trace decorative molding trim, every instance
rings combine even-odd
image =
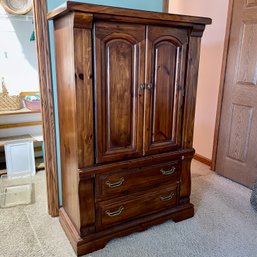
[[[212,162],[213,161],[205,157],[198,154],[195,154],[194,157],[194,159],[198,161],[211,167]]]
[[[74,28],[88,29],[92,29],[93,14],[92,16],[92,14],[88,14],[76,12],[74,12],[74,21],[73,19],[74,25],[73,23]]]
[[[54,116],[54,110],[53,95],[51,75],[50,53],[49,44],[47,14],[46,0],[34,0],[33,5],[35,25],[36,42],[37,46],[38,63],[39,77],[42,109],[43,131],[45,154],[46,177],[47,185],[48,209],[49,214],[54,217],[59,215],[58,188],[57,159],[56,161],[56,144]]]
[[[201,38],[203,34],[205,27],[205,25],[194,25],[191,32],[191,36],[194,37],[199,37]]]

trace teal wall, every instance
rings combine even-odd
[[[162,10],[162,4],[163,0],[84,0],[80,0],[76,2],[80,2],[98,4],[120,7],[145,10],[161,12]],[[48,8],[48,10],[51,10],[57,7],[65,2],[66,1],[60,0],[47,0]]]
[[[54,105],[55,120],[56,132],[56,138],[57,154],[58,176],[59,203],[61,207],[62,204],[61,181],[61,172],[60,151],[59,132],[58,115],[57,96],[56,77],[55,62],[54,55],[55,57],[54,47],[53,24],[52,20],[49,23],[49,29],[50,51],[51,56],[52,76],[53,89]],[[160,12],[162,11],[162,6],[163,0],[105,0],[81,0],[77,2],[79,2],[99,4],[111,6],[121,7],[128,8]],[[48,11],[52,10],[65,2],[66,1],[60,0],[47,0],[47,5]]]

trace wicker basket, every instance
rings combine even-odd
[[[0,93],[0,111],[9,111],[18,110],[22,108],[22,106],[20,96],[10,96],[9,97],[8,92],[3,79],[2,80],[2,93]]]
[[[33,4],[33,0],[0,0],[4,9],[9,13],[16,15],[22,15],[26,14],[30,11],[31,11]]]

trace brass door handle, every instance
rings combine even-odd
[[[122,176],[119,181],[115,182],[112,182],[108,180],[107,182],[106,180],[106,185],[110,188],[114,188],[118,187],[122,185],[124,181],[124,179]]]
[[[172,200],[175,195],[172,191],[168,196],[160,196],[160,199],[163,201],[167,201]]]
[[[164,175],[170,175],[175,173],[176,169],[177,168],[173,166],[170,170],[166,170],[162,169],[159,171]]]
[[[142,92],[145,88],[145,83],[141,83],[143,84],[140,84],[140,90],[142,90]]]
[[[120,215],[124,209],[123,205],[122,207],[121,205],[117,211],[110,212],[112,211],[106,210],[105,213],[106,214],[110,217],[114,217]]]
[[[153,87],[153,85],[154,84],[150,83],[147,85],[147,89],[150,91],[152,91]]]

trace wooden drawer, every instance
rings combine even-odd
[[[177,204],[177,184],[174,184],[168,187],[160,189],[157,191],[152,192],[139,196],[132,195],[128,197],[117,198],[115,202],[109,201],[105,201],[97,203],[97,230],[101,230],[107,227],[142,216],[148,215],[161,210],[173,207]]]
[[[112,197],[131,194],[138,191],[145,190],[154,186],[167,183],[174,182],[178,179],[180,174],[181,164],[180,160],[176,160],[178,161],[174,161],[146,167],[122,171],[108,173],[104,174],[96,175],[96,198],[99,200],[103,200]]]

